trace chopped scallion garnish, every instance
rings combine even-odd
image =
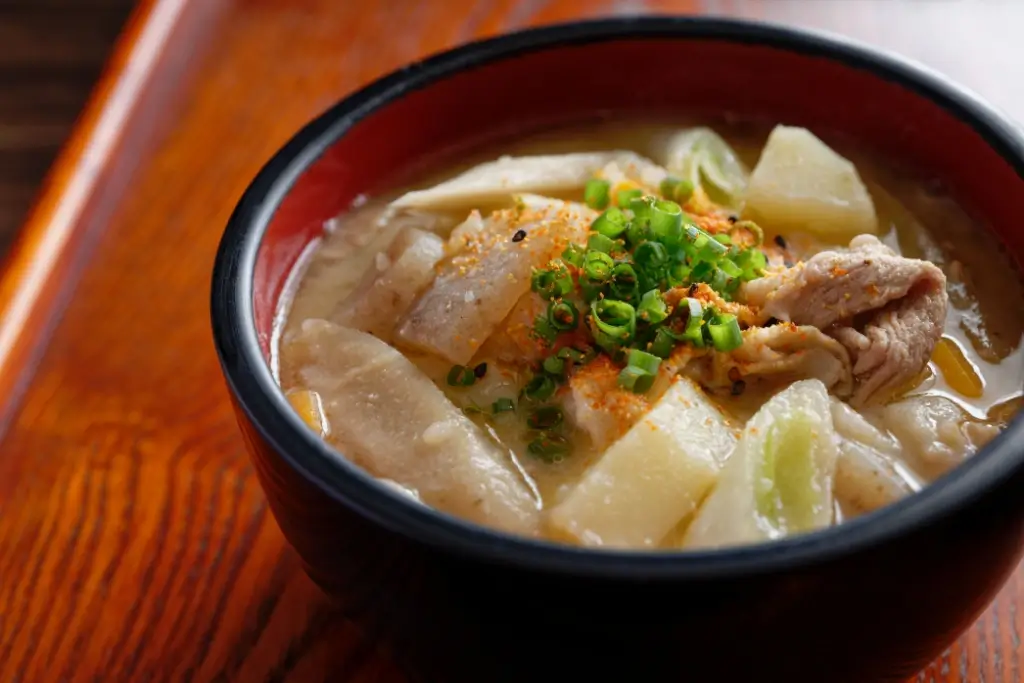
[[[646,393],[653,385],[655,376],[635,366],[626,366],[620,373],[618,377],[617,382],[620,386],[635,393]]]
[[[626,216],[619,208],[611,207],[595,219],[591,227],[592,231],[613,239],[619,237],[627,228],[628,220]]]
[[[585,255],[585,248],[575,244],[571,244],[566,247],[561,256],[561,258],[567,263],[578,268],[582,266]]]
[[[562,410],[555,406],[543,406],[531,412],[527,419],[527,424],[531,429],[542,430],[550,430],[555,428],[562,424],[564,417]]]
[[[565,359],[554,356],[548,356],[542,363],[542,367],[544,371],[552,375],[561,376],[564,372],[566,363]]]
[[[492,403],[492,413],[496,415],[508,412],[514,412],[516,408],[513,400],[509,398],[499,398]]]
[[[631,202],[635,199],[639,198],[643,196],[643,191],[639,189],[634,188],[632,189],[626,189],[618,191],[616,197],[616,202],[619,207],[631,207]]]
[[[587,251],[595,251],[610,254],[614,252],[621,251],[622,245],[620,242],[600,233],[592,233],[588,239],[587,246]]]
[[[462,365],[454,365],[449,371],[446,378],[448,386],[459,387],[465,387],[472,386],[477,379],[473,370]]]
[[[654,289],[647,292],[642,296],[637,311],[637,317],[642,320],[652,325],[656,325],[664,321],[668,316],[668,309],[663,297],[659,290]]]
[[[571,276],[568,270],[560,260],[554,260],[544,269],[534,269],[531,278],[531,289],[545,299],[550,300],[564,296],[572,291],[573,285]]]
[[[609,287],[611,297],[617,299],[627,301],[632,301],[638,295],[638,278],[634,269],[631,265],[624,263],[620,263],[614,267],[611,273],[611,279]]]
[[[544,401],[551,397],[554,393],[556,388],[555,382],[551,377],[544,374],[536,374],[526,385],[523,390],[523,395],[529,400],[537,402]]]
[[[735,315],[729,314],[719,314],[707,325],[713,346],[717,351],[724,352],[732,351],[742,345],[743,341],[738,321]]]
[[[610,200],[610,183],[603,179],[595,178],[587,181],[584,190],[584,201],[588,207],[597,210],[602,210],[606,208]]]
[[[553,301],[549,303],[547,315],[549,321],[552,327],[561,332],[574,330],[578,325],[579,314],[574,304],[567,301]]]
[[[595,302],[591,310],[591,331],[597,344],[606,351],[615,352],[619,347],[628,345],[633,339],[636,331],[636,312],[633,306],[625,302],[606,299],[601,299]]]
[[[541,435],[530,441],[527,447],[528,452],[533,456],[548,463],[556,463],[562,461],[571,451],[569,442],[564,436],[547,432],[543,432]]]

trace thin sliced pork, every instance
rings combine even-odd
[[[931,262],[900,257],[872,235],[860,235],[852,240],[848,249],[821,252],[805,262],[747,283],[743,293],[746,303],[759,309],[764,320],[772,318],[817,327],[843,343],[852,357],[855,385],[851,404],[861,405],[888,400],[902,386],[921,372],[942,333],[947,304],[944,273]]]

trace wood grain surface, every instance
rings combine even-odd
[[[0,5],[0,253],[4,252],[14,236],[39,188],[39,184],[71,129],[97,78],[116,37],[136,0],[1,0]]]
[[[253,477],[218,371],[207,317],[210,267],[223,224],[252,175],[293,131],[342,95],[405,62],[471,38],[575,17],[657,11],[718,13],[777,20],[835,30],[915,57],[976,88],[996,103],[1024,119],[1024,58],[1017,35],[1024,18],[1020,3],[910,0],[749,0],[745,2],[524,0],[338,2],[327,0],[151,0],[130,23],[92,103],[63,154],[0,279],[0,467],[0,681],[406,681],[388,652],[335,613],[303,574],[277,529]],[[1021,681],[1022,579],[1018,573],[988,612],[917,680],[961,683]]]

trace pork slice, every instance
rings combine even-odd
[[[863,405],[891,398],[895,391],[921,372],[942,333],[948,299],[943,271],[930,262],[899,256],[872,235],[860,235],[851,241],[848,249],[821,252],[805,262],[747,283],[741,293],[745,302],[759,311],[764,321],[770,318],[818,327],[847,347],[852,360],[855,386],[851,400],[852,405]]]
[[[763,376],[787,377],[793,380],[819,379],[831,393],[841,397],[848,397],[852,390],[851,361],[844,346],[815,327],[790,324],[779,324],[774,326],[750,328],[743,332],[744,343],[732,352],[712,354],[704,382],[709,387],[729,387],[735,377],[745,378]]]

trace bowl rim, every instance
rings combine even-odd
[[[574,44],[641,39],[708,40],[757,44],[839,62],[912,90],[966,123],[1024,179],[1024,134],[1008,117],[973,93],[922,65],[853,40],[819,31],[737,19],[650,15],[641,17],[591,19],[522,30],[464,44],[393,71],[339,101],[302,128],[264,165],[243,195],[228,222],[216,256],[212,279],[211,310],[214,341],[226,381],[238,406],[268,445],[295,471],[332,498],[377,525],[417,542],[476,560],[544,572],[610,579],[659,580],[702,579],[755,575],[829,561],[891,541],[958,513],[1024,466],[1024,449],[1013,447],[1013,441],[1024,436],[1024,422],[1019,415],[983,450],[920,492],[881,509],[833,527],[768,543],[712,550],[684,551],[591,549],[513,535],[473,523],[406,499],[350,461],[309,430],[289,405],[265,361],[259,345],[253,308],[253,279],[257,252],[273,215],[300,175],[353,125],[395,99],[464,70],[527,53]]]

